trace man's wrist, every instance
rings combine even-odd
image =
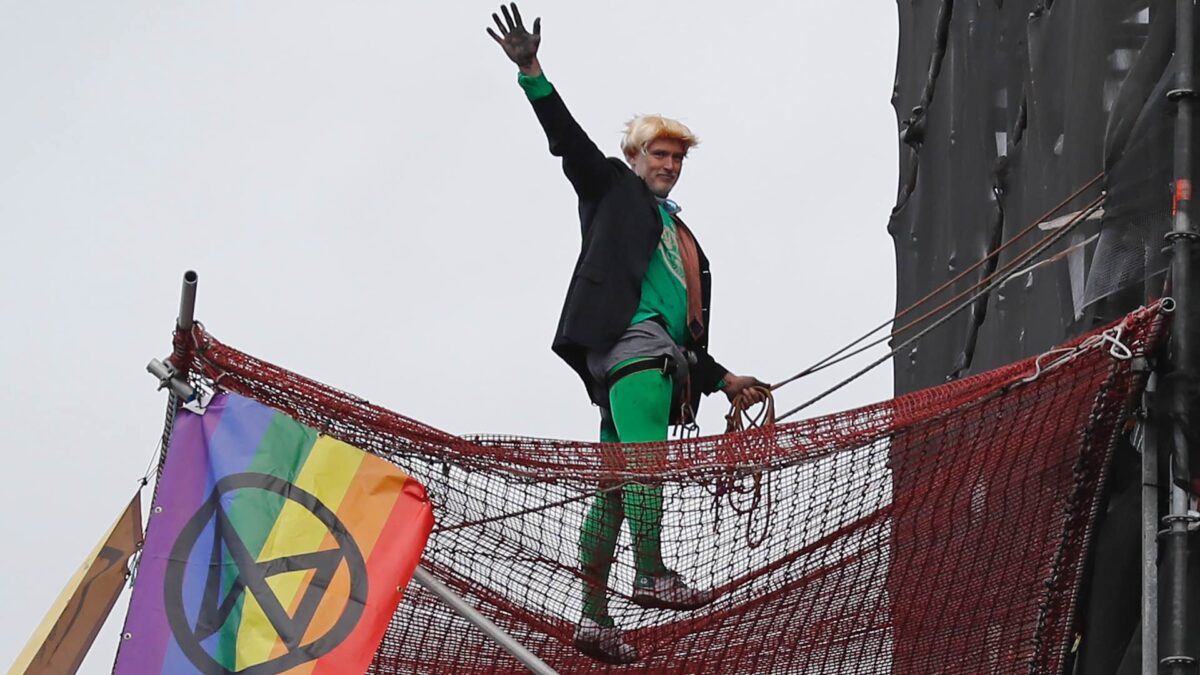
[[[535,57],[530,63],[523,66],[518,66],[520,73],[528,77],[536,77],[541,76],[543,72],[538,59]]]

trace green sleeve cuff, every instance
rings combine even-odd
[[[519,72],[517,80],[519,84],[525,92],[527,97],[531,101],[535,101],[550,95],[553,91],[553,87],[546,78],[544,73],[534,76],[529,76]]]
[[[727,387],[727,383],[723,375],[718,381],[716,385],[716,391],[720,391]]]

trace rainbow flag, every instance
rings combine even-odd
[[[153,673],[361,673],[366,670],[420,558],[434,519],[424,488],[390,463],[318,432],[258,402],[232,394],[216,396],[202,415],[182,409],[176,419],[167,460],[148,523],[147,535],[114,671],[118,675]]]

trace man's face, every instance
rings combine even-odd
[[[646,146],[644,151],[627,157],[634,172],[643,179],[654,194],[663,198],[667,196],[678,180],[687,151],[682,141],[675,139],[666,139],[660,138],[652,141]]]

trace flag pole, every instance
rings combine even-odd
[[[412,578],[520,661],[524,666],[537,675],[557,675],[555,670],[501,629],[423,568],[418,565]],[[180,360],[176,358],[166,360],[152,359],[145,369],[159,380],[160,388],[167,388],[170,393],[158,472],[160,477],[167,453],[174,417],[182,401],[190,401],[195,395],[195,389],[188,383],[186,365],[182,370],[178,368]],[[198,274],[190,270],[184,273],[179,315],[176,324],[177,330],[190,331],[194,323],[194,312]]]

